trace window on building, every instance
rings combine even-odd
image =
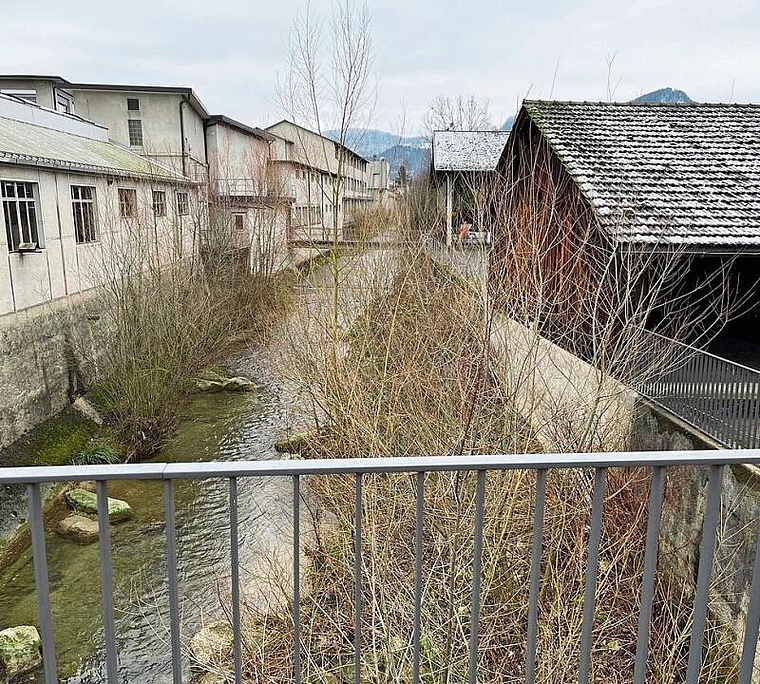
[[[245,214],[234,214],[234,230],[239,233],[245,232]]]
[[[56,107],[57,111],[67,113],[73,113],[73,103],[70,98],[62,93],[57,92],[56,97]]]
[[[184,192],[177,192],[176,197],[177,211],[178,215],[187,215],[190,213],[189,208],[189,198],[188,193]]]
[[[127,111],[140,111],[140,106],[138,98],[127,98]]]
[[[41,235],[38,224],[36,195],[37,191],[36,183],[10,181],[2,181],[0,184],[7,240],[8,250],[12,252],[18,252],[20,245],[32,245],[36,248],[42,246]]]
[[[119,208],[121,217],[128,218],[134,218],[137,214],[137,193],[135,189],[127,189],[121,188],[118,190],[119,202]]]
[[[92,242],[97,239],[96,230],[95,195],[95,188],[88,186],[79,186],[71,185],[71,192],[72,206],[75,234],[75,240],[77,244]]]
[[[0,89],[0,93],[9,95],[37,104],[37,92],[34,90],[10,89]]]
[[[156,217],[166,217],[166,193],[163,191],[153,191],[152,197],[153,199],[153,212]]]
[[[129,142],[130,146],[143,146],[143,138],[142,121],[138,119],[129,119],[128,124]]]

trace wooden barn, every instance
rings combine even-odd
[[[748,304],[760,273],[760,106],[719,104],[655,104],[525,101],[518,115],[499,168],[506,181],[491,256],[491,292],[514,311],[522,305],[526,318],[538,318],[546,330],[554,330],[602,315],[623,317],[639,306],[643,326],[654,317],[668,315],[661,302],[668,300],[704,312],[703,323],[724,304],[692,295],[703,286],[724,301],[727,283],[744,310],[729,331],[752,342],[760,341],[756,314]],[[611,293],[600,305],[600,293],[615,280],[628,283],[620,292]],[[678,260],[679,268],[663,266]],[[520,292],[513,283],[523,283]]]

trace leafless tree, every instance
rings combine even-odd
[[[423,126],[429,136],[436,130],[495,130],[499,128],[494,124],[489,111],[489,102],[477,99],[476,95],[472,94],[467,96],[460,95],[453,97],[441,95],[435,98],[431,103],[428,110],[423,119]]]
[[[370,76],[373,59],[369,14],[365,6],[358,6],[350,0],[342,0],[334,5],[331,18],[326,22],[312,13],[310,5],[294,20],[288,44],[288,68],[278,87],[280,104],[295,123],[322,135],[331,130],[338,145],[323,137],[317,146],[302,145],[304,152],[313,158],[308,162],[331,170],[332,181],[321,188],[322,195],[333,207],[331,214],[331,239],[333,246],[331,259],[334,291],[333,298],[333,333],[337,340],[339,326],[338,317],[339,260],[337,250],[343,235],[343,223],[351,218],[343,205],[345,176],[351,154],[347,146],[351,129],[365,128],[373,109],[375,89]]]

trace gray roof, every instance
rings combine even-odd
[[[500,160],[510,133],[503,131],[434,131],[433,136],[433,165],[435,171],[491,171],[495,170]]]
[[[204,124],[207,126],[218,124],[222,124],[245,133],[252,135],[268,142],[273,142],[277,137],[260,128],[250,126],[230,118],[224,115],[210,115]]]
[[[30,165],[84,172],[122,176],[159,178],[169,180],[183,181],[183,177],[170,169],[136,154],[116,144],[12,119],[0,117],[0,163],[13,163],[21,165]]]
[[[619,240],[640,243],[659,243],[730,248],[760,245],[760,106],[725,104],[647,104],[525,101],[522,119],[526,114],[536,124],[595,210],[603,227]]]

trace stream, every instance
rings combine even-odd
[[[120,682],[171,682],[171,658],[168,627],[168,600],[162,483],[151,481],[109,482],[109,495],[129,502],[136,514],[132,520],[111,527],[114,590]],[[273,443],[287,434],[284,411],[288,402],[279,388],[273,387],[252,356],[240,356],[227,362],[235,373],[245,374],[262,386],[255,392],[194,395],[177,435],[156,457],[156,461],[240,460],[276,458]],[[178,564],[183,647],[203,624],[221,618],[229,591],[230,564],[228,482],[224,479],[178,481],[175,486],[178,547]],[[46,539],[59,678],[68,683],[93,683],[105,680],[98,551],[98,544],[83,546],[67,540],[48,529]],[[238,484],[241,591],[256,583],[256,568],[265,570],[281,549],[292,544],[291,482],[274,478],[240,478]],[[38,624],[32,559],[30,550],[0,576],[0,629],[21,624]],[[20,681],[44,682],[41,670]]]
[[[309,274],[298,287],[298,307],[287,317],[291,324],[279,326],[266,348],[247,350],[227,360],[226,365],[233,374],[246,375],[260,387],[254,392],[193,395],[175,438],[155,456],[156,462],[277,459],[273,444],[304,425],[304,414],[310,406],[298,378],[290,377],[291,354],[321,354],[325,348],[326,320],[332,320],[331,278],[329,269],[322,267]],[[133,520],[111,527],[119,682],[162,684],[172,682],[166,549],[162,485],[161,481],[109,481],[109,496],[128,501],[135,513]],[[184,681],[190,681],[187,642],[203,625],[226,616],[230,586],[229,491],[226,478],[175,482],[175,505]],[[105,656],[101,606],[98,544],[83,546],[60,537],[48,524],[45,532],[59,679],[68,684],[93,684],[105,681]],[[283,587],[292,584],[292,483],[290,478],[238,478],[240,586],[243,600],[260,607],[263,603],[283,604],[281,594],[271,593],[273,571]],[[340,261],[340,326],[350,326],[356,315],[392,282],[398,264],[394,250],[373,249]],[[31,549],[0,575],[0,628],[38,623]],[[20,680],[32,684],[44,683],[42,670]]]

